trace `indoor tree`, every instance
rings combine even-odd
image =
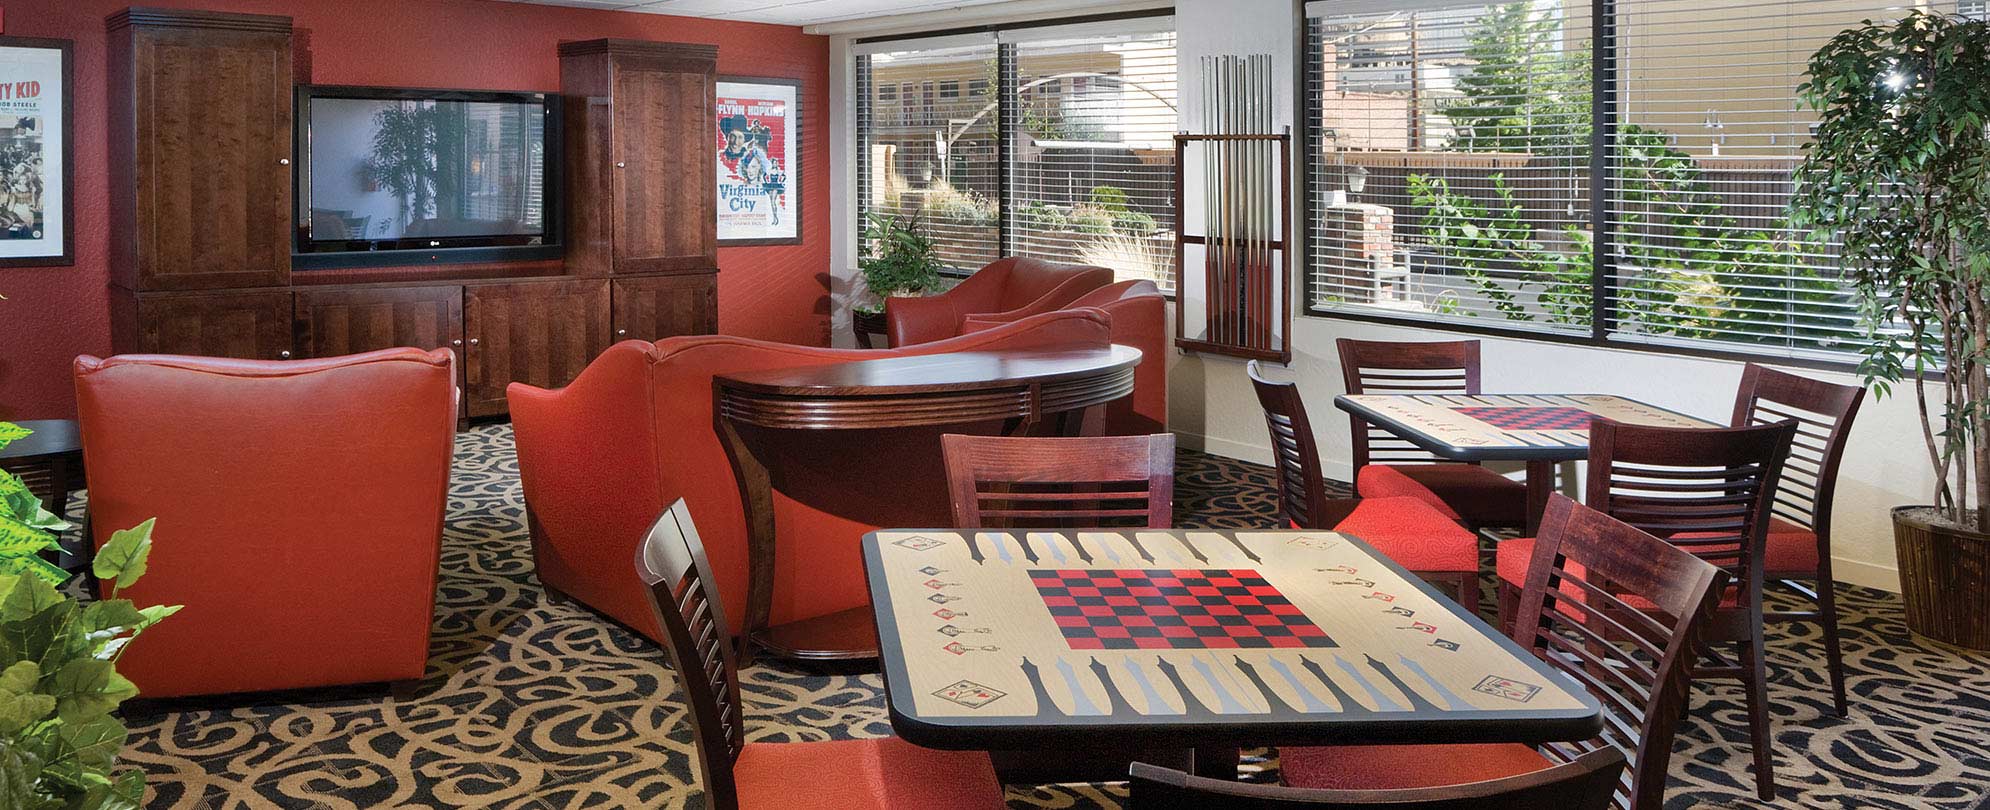
[[[1797,173],[1792,219],[1822,239],[1837,238],[1868,334],[1861,372],[1882,396],[1894,385],[1910,379],[1922,421],[1926,451],[1936,474],[1935,506],[1943,523],[1990,533],[1990,451],[1990,233],[1990,23],[1915,10],[1894,22],[1867,22],[1838,34],[1812,57],[1799,96],[1821,116]],[[1929,391],[1931,374],[1946,374],[1939,393]],[[1943,399],[1938,410],[1929,397]]]

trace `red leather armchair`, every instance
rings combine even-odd
[[[890,347],[901,347],[950,338],[961,334],[963,321],[968,315],[1008,312],[1033,306],[1037,312],[1061,308],[1078,297],[1112,282],[1112,270],[1101,267],[1058,264],[1028,258],[1010,257],[988,264],[948,291],[932,296],[886,298],[885,305],[886,332]]]
[[[1167,297],[1149,280],[1128,280],[1101,287],[1061,306],[1041,300],[1017,311],[967,316],[963,319],[962,333],[971,333],[1044,312],[1060,309],[1099,308],[1110,317],[1110,342],[1140,349],[1144,355],[1136,371],[1135,393],[1107,407],[1106,433],[1114,435],[1143,435],[1167,432],[1168,408],[1167,368],[1170,348],[1166,320]]]
[[[728,336],[684,336],[651,343],[630,340],[610,347],[565,388],[549,390],[513,383],[508,393],[538,575],[544,585],[660,641],[661,630],[629,562],[657,514],[680,497],[686,500],[703,540],[733,634],[746,614],[747,529],[739,492],[713,417],[713,376],[755,369],[799,367],[889,356],[1040,347],[1102,347],[1108,345],[1108,321],[1098,310],[1071,310],[1034,316],[988,330],[904,349],[856,350],[795,346]],[[776,490],[774,506],[778,536],[772,622],[778,625],[860,606],[868,599],[857,538],[889,520],[940,521],[948,514],[943,487],[934,487],[930,501],[890,482],[916,477],[944,481],[935,431],[786,431],[771,443],[783,456],[771,465],[798,471]],[[833,514],[809,505],[863,503],[864,515]]]
[[[185,604],[185,610],[147,632],[122,660],[119,669],[150,698],[419,679],[426,665],[456,419],[455,375],[450,352],[394,349],[344,357],[281,362],[166,356],[79,357],[74,371],[95,541],[100,547],[113,532],[157,516],[156,541],[144,579],[118,594],[142,604]]]

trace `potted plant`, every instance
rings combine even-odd
[[[1821,242],[1840,241],[1846,271],[1870,337],[1860,371],[1882,397],[1903,381],[1910,384],[1921,415],[1927,456],[1936,476],[1932,503],[1893,509],[1900,576],[1909,626],[1926,637],[1971,648],[1990,648],[1990,159],[1990,23],[1914,10],[1893,23],[1867,22],[1837,35],[1811,58],[1800,96],[1822,116],[1796,175],[1791,218]]]
[[[46,509],[17,476],[0,470],[0,807],[45,810],[137,810],[144,800],[144,772],[115,766],[128,732],[114,712],[123,701],[137,694],[136,686],[116,672],[117,661],[137,635],[179,610],[179,606],[138,609],[129,600],[110,598],[81,603],[58,588],[70,575],[42,559],[41,552],[58,550],[57,533],[70,525]],[[92,569],[113,595],[143,575],[151,546],[152,520],[118,533],[96,554]],[[17,425],[0,421],[0,448],[30,433]]]
[[[934,240],[922,232],[917,216],[903,221],[892,215],[872,214],[867,217],[864,239],[867,246],[866,255],[858,260],[869,298],[853,306],[853,328],[860,336],[884,332],[884,299],[896,295],[921,294],[937,290],[942,285],[941,266]]]

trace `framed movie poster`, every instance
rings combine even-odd
[[[69,40],[0,36],[0,266],[73,265],[70,188],[72,44]]]
[[[721,77],[716,84],[717,212],[717,239],[721,245],[764,245],[799,244],[800,191],[799,187],[798,112],[799,79]]]

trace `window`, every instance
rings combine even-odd
[[[914,216],[939,243],[943,262],[958,271],[970,271],[1004,254],[1112,267],[1121,278],[1149,278],[1166,285],[1173,268],[1173,134],[1176,128],[1175,41],[1169,17],[1146,18],[897,42],[860,43],[857,60],[859,215]],[[920,82],[939,109],[934,116],[909,115],[897,126],[885,115],[891,98],[877,90],[889,82]]]
[[[1175,36],[1170,32],[1027,41],[1014,46],[1020,131],[1012,133],[1016,157],[1009,172],[1010,244],[1015,255],[1112,267],[1119,279],[1146,278],[1168,286],[1174,269],[1173,135],[1177,128]]]
[[[1788,227],[1786,212],[1792,177],[1814,118],[1795,98],[1809,55],[1840,29],[1899,13],[1888,0],[1519,0],[1510,3],[1346,0],[1309,5],[1307,50],[1308,312],[1427,320],[1629,342],[1843,361],[1859,328],[1832,245],[1815,243]]]
[[[859,56],[857,66],[858,189],[859,215],[865,225],[876,215],[918,220],[922,230],[936,242],[939,256],[950,267],[973,268],[991,262],[1001,254],[998,227],[997,105],[992,94],[960,95],[961,81],[993,75],[996,50],[992,42],[911,50],[884,50]],[[877,89],[893,83],[919,88],[919,105],[898,122],[877,114],[885,103]],[[954,87],[954,98],[946,98],[936,88],[943,82]]]

